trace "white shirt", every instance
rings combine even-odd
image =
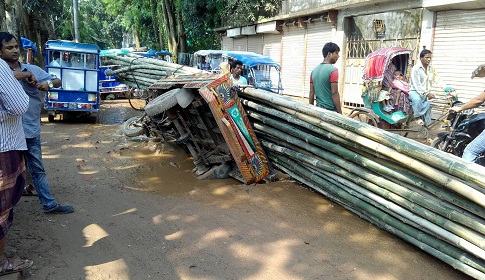
[[[22,125],[22,115],[27,111],[29,104],[29,98],[18,81],[14,76],[11,69],[4,60],[0,59],[0,152],[5,152],[15,150],[27,150],[24,131]]]
[[[240,75],[238,80],[237,80],[234,78],[232,74],[231,75],[231,79],[233,83],[233,85],[248,85],[247,79],[245,77],[241,76]]]
[[[410,91],[414,91],[423,96],[427,94],[433,85],[436,85],[444,88],[446,85],[442,82],[440,77],[432,65],[428,65],[426,71],[420,60],[418,60],[412,69],[411,74]]]

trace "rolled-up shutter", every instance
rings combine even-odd
[[[485,63],[485,9],[480,9],[476,10],[457,10],[437,12],[436,24],[433,48],[433,54],[432,63],[444,82],[448,85],[453,87],[457,90],[460,101],[467,101],[476,96],[485,89],[485,78],[479,78],[471,79],[471,72],[479,65]]]
[[[284,27],[283,33],[284,32],[282,43],[282,55],[281,68],[282,82],[284,90],[284,94],[287,95],[302,97],[304,93],[304,67],[305,29],[294,26]]]

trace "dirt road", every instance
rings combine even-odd
[[[31,258],[35,267],[25,275],[25,279],[90,279],[352,279],[468,279],[465,275],[413,246],[355,216],[339,206],[287,179],[274,183],[245,186],[232,179],[207,181],[197,180],[191,172],[194,164],[180,148],[167,145],[157,146],[151,143],[130,141],[120,134],[120,122],[137,113],[129,109],[125,100],[105,101],[96,125],[63,121],[42,124],[42,134],[44,158],[53,193],[59,202],[75,205],[76,213],[66,215],[44,215],[36,197],[23,197],[18,205],[8,244],[16,248],[17,256]]]

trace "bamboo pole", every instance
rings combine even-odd
[[[292,114],[301,119],[321,127],[324,127],[342,137],[349,139],[389,157],[399,162],[408,168],[421,174],[464,196],[485,208],[485,194],[466,184],[436,169],[405,154],[400,153],[396,150],[373,140],[352,132],[351,125],[357,124],[354,120],[343,117],[336,113],[328,111],[318,111],[318,115],[313,113],[308,115],[300,113],[301,110],[306,113],[311,110],[304,106],[299,104],[293,100],[288,100],[277,95],[266,93],[266,96],[262,96],[258,90],[245,88],[244,93],[251,92],[251,97],[255,91],[257,97],[274,103],[279,109]],[[325,116],[337,117],[341,119],[340,125],[346,129],[344,129],[336,125],[319,120],[321,119],[332,119]],[[292,106],[299,111],[296,111],[283,106],[279,106],[283,104],[288,106]],[[435,149],[443,158],[443,154],[447,156],[444,152]],[[319,108],[312,106],[312,111]],[[425,146],[417,142],[411,140],[408,142],[413,142]],[[468,170],[472,170],[465,165],[464,168]],[[434,148],[427,147],[429,150]],[[334,120],[333,123],[339,123]],[[420,154],[415,151],[414,154]],[[484,177],[479,179],[483,181]],[[319,119],[315,119],[317,116]],[[429,161],[424,162],[429,163]]]
[[[478,205],[469,202],[447,192],[440,187],[429,185],[425,181],[421,181],[404,172],[398,172],[386,166],[380,164],[346,148],[329,142],[288,125],[287,123],[279,122],[274,118],[270,118],[249,110],[247,115],[261,122],[270,125],[275,128],[286,133],[285,137],[280,137],[285,140],[287,135],[292,135],[312,144],[316,145],[322,148],[333,152],[344,158],[380,174],[384,174],[388,176],[397,178],[400,181],[404,181],[431,192],[439,197],[444,199],[482,217],[485,217],[485,209]],[[275,110],[263,107],[252,102],[245,101],[244,104],[249,107],[266,113],[270,113],[276,116],[281,117],[288,122],[296,124],[309,130],[317,132],[319,136],[322,129],[320,129],[291,116]],[[475,221],[476,219],[468,217],[460,217],[453,220],[460,221],[470,227],[469,221],[474,224],[480,224],[476,228],[479,232],[483,232],[484,224]],[[345,167],[346,162],[341,164]],[[262,131],[266,131],[264,128]]]
[[[115,62],[119,62],[127,64],[149,64],[161,66],[168,69],[172,69],[179,74],[184,73],[192,74],[201,73],[209,73],[206,71],[197,69],[197,68],[176,64],[161,60],[148,58],[138,57],[114,56],[106,56],[107,60],[111,63],[115,64],[119,64]]]
[[[316,146],[310,145],[315,142],[324,143],[327,141],[316,139],[310,140],[312,136],[302,132],[300,136],[308,141],[304,141],[289,135],[289,126],[284,127],[280,126],[274,128],[263,125],[259,123],[254,123],[253,125],[256,131],[262,131],[301,149],[303,149],[312,154],[299,159],[303,162],[308,162],[308,160],[316,160],[312,155],[320,157],[354,174],[404,198],[415,204],[406,204],[406,207],[411,210],[415,207],[424,207],[449,219],[454,222],[464,225],[476,231],[481,234],[485,234],[485,225],[472,217],[461,212],[442,203],[430,194],[418,193],[408,189],[394,182],[373,173],[362,167],[339,157],[343,152],[338,152],[339,147],[330,143],[325,144],[328,149],[324,150]],[[482,236],[477,236],[474,244],[485,247],[485,241]],[[427,215],[431,215],[423,209],[420,211]],[[254,113],[249,113],[249,117],[254,117]],[[360,155],[354,154],[354,157],[361,157]],[[273,145],[270,142],[266,145]],[[349,151],[347,154],[354,152]],[[442,223],[447,221],[441,220]],[[262,138],[262,142],[266,138]],[[475,235],[473,232],[469,234]]]
[[[332,177],[328,172],[341,177],[333,179],[343,185],[347,186],[365,196],[368,203],[377,203],[384,206],[384,212],[388,209],[398,214],[398,218],[404,217],[410,221],[416,222],[421,226],[459,247],[472,253],[479,257],[484,258],[485,254],[483,250],[485,243],[483,236],[448,220],[420,206],[409,201],[398,195],[363,178],[365,173],[360,176],[356,172],[352,174],[337,165],[326,163],[313,157],[277,145],[261,139],[262,145],[266,148],[291,158],[294,160],[311,165],[316,171],[321,170],[326,175]],[[425,204],[429,207],[431,206],[427,199],[418,201]],[[384,186],[387,182],[383,180],[380,185]],[[269,129],[265,127],[265,132]],[[432,205],[431,208],[436,209]]]
[[[369,221],[381,227],[402,238],[463,272],[478,279],[483,279],[485,275],[483,272],[485,265],[482,260],[470,256],[461,250],[453,246],[430,235],[408,225],[372,206],[347,193],[335,185],[328,183],[316,182],[310,179],[311,175],[308,175],[309,171],[301,169],[297,162],[292,162],[288,164],[283,163],[277,158],[270,154],[273,164],[277,167],[293,177],[311,187],[315,190],[325,195],[328,193],[333,197],[338,197],[334,200],[343,200],[347,202],[341,205],[362,217],[372,217]],[[321,191],[324,184],[328,191]],[[395,228],[399,229],[395,231],[389,231]]]
[[[408,156],[412,156],[462,179],[476,184],[482,188],[485,188],[485,168],[477,165],[470,166],[468,162],[433,148],[392,133],[353,120],[342,115],[307,104],[302,103],[292,99],[278,95],[270,94],[266,91],[252,88],[245,88],[242,93],[243,96],[249,96],[281,107],[290,108],[293,115],[305,120],[322,127],[332,124],[335,126],[342,126],[350,133],[346,134],[341,132],[337,135],[351,139],[356,135],[361,135],[373,140],[395,148],[388,152],[393,152],[397,151]],[[485,195],[479,192],[468,192],[459,185],[454,182],[449,185],[445,183],[446,186],[457,190],[467,197],[477,195],[476,202],[485,207],[484,199]],[[413,164],[413,160],[407,159],[407,164]],[[361,144],[368,144],[365,141]]]

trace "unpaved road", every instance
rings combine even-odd
[[[283,177],[279,182],[246,186],[232,179],[205,181],[197,180],[191,172],[194,164],[180,148],[167,145],[157,146],[144,142],[134,142],[120,135],[120,122],[137,113],[129,109],[125,100],[105,101],[96,125],[63,121],[42,124],[42,133],[44,158],[53,194],[59,202],[75,205],[76,213],[66,215],[44,215],[36,197],[23,197],[15,210],[15,219],[8,244],[16,248],[17,256],[31,258],[35,267],[25,275],[26,279],[62,280],[67,279],[255,279],[354,279],[365,280],[388,279],[469,279],[465,275],[415,247],[355,216],[339,206]]]

